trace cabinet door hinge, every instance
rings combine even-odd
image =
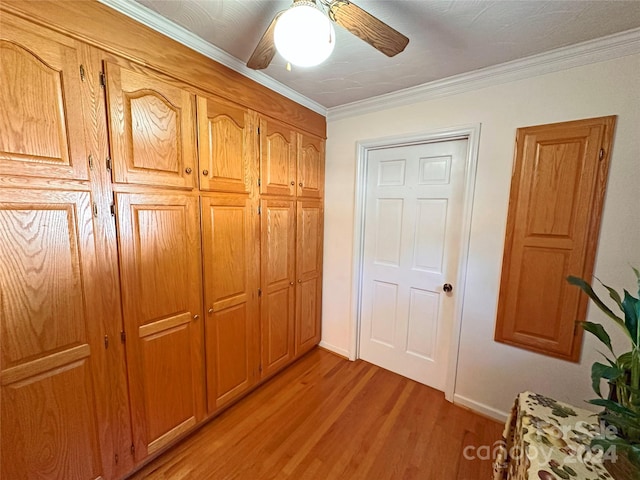
[[[105,349],[108,349],[109,345],[109,340],[108,335],[104,335],[104,343]]]
[[[260,364],[259,367],[259,373],[262,373],[263,367],[262,369],[262,364]]]
[[[258,186],[261,186],[261,178],[258,178],[257,182]]]
[[[131,444],[130,451],[132,456],[136,455],[135,454],[135,448],[134,444]]]
[[[126,333],[125,331],[121,331],[120,334],[121,342],[124,344],[126,341]]]
[[[257,127],[257,133],[259,136],[261,132],[260,127]]]
[[[118,454],[115,454],[114,458],[115,462],[116,466],[117,465],[119,461],[119,457]]]
[[[91,154],[89,154],[88,158],[88,162],[90,170],[93,170],[94,166],[94,163],[93,158]]]
[[[601,148],[599,154],[599,160],[603,160],[605,153],[603,148]]]
[[[257,211],[258,215],[261,215],[261,206],[258,206],[258,210]]]
[[[116,204],[112,203],[110,205],[110,212],[112,217],[115,217],[116,213],[115,209],[115,205]]]
[[[259,287],[258,292],[258,297],[261,297],[262,295],[262,291]]]
[[[106,87],[106,77],[104,73],[105,72],[100,72],[99,75],[99,82],[101,87],[104,88]]]
[[[111,172],[112,168],[112,161],[111,157],[107,156],[105,160],[106,166],[107,171]]]
[[[79,68],[80,72],[80,77],[83,82],[85,81],[85,70],[83,65],[81,64]]]
[[[98,217],[98,208],[96,203],[94,201],[92,207],[93,215],[94,217]]]

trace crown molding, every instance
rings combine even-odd
[[[143,5],[131,0],[97,0],[101,3],[166,36],[219,63],[292,100],[323,116],[327,116],[327,108],[301,94],[261,72],[249,68],[241,61],[182,27],[167,19]]]
[[[327,121],[332,121],[410,104],[446,96],[458,94],[505,83],[617,58],[640,53],[640,28],[634,29],[543,53],[431,82],[366,99],[334,107],[328,109]]]

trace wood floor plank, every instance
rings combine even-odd
[[[468,445],[474,453],[483,444],[490,449],[500,437],[503,425],[446,402],[442,393],[363,361],[352,362],[317,348],[132,476],[131,480],[149,479],[156,480],[292,480],[357,479],[475,480],[491,478],[491,459],[465,459],[464,448]]]

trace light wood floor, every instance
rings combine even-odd
[[[140,479],[246,480],[277,479],[309,480],[344,479],[382,480],[388,479],[453,480],[491,479],[491,461],[465,460],[463,452],[465,446],[492,445],[501,435],[502,425],[444,401],[442,393],[362,361],[350,362],[323,350],[316,349],[175,447],[158,458],[131,478]]]

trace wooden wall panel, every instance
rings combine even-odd
[[[252,118],[248,110],[226,102],[208,97],[199,96],[198,101],[199,177],[201,190],[238,193],[251,193],[253,188],[254,169],[256,164],[256,146],[258,139],[257,126],[253,123]]]
[[[260,194],[291,196],[295,195],[297,174],[296,173],[296,133],[286,125],[271,119],[261,118],[260,123]]]
[[[127,357],[134,437],[137,461],[158,450],[194,426],[203,416],[204,411],[201,303],[201,259],[197,197],[173,194],[135,194],[117,193],[116,198],[118,216],[121,275],[125,325],[127,336]]]
[[[294,315],[295,291],[294,287],[295,265],[295,204],[289,200],[261,199],[261,274],[262,278],[261,319],[262,376],[267,376],[284,367],[294,358]]]
[[[95,255],[89,193],[0,189],[0,339],[1,472],[3,478],[19,479],[36,477],[94,479],[104,475],[100,451],[98,431],[106,420],[100,416],[93,380],[91,364],[96,361],[95,325],[92,317],[93,293],[87,285],[91,274],[90,261]]]
[[[322,198],[324,193],[324,165],[325,159],[324,142],[322,139],[299,133],[298,138],[297,177],[298,178],[297,193],[297,197]]]
[[[83,118],[80,91],[80,61],[77,43],[72,40],[5,15],[0,20],[0,70],[2,74],[0,84],[0,175],[22,175],[38,177],[77,179],[87,179],[87,158],[84,142]]]
[[[201,196],[205,305],[207,312],[205,324],[205,339],[208,412],[212,413],[254,385],[257,380],[259,360],[259,346],[256,340],[259,333],[259,317],[258,292],[259,274],[256,250],[258,223],[257,209],[249,197],[238,195]]]
[[[607,174],[615,117],[598,118],[518,129],[516,139],[516,153],[512,180],[495,339],[499,341],[572,361],[579,361],[581,346],[582,330],[575,321],[584,320],[587,297],[566,281],[567,276],[572,275],[590,280],[594,262]]]

